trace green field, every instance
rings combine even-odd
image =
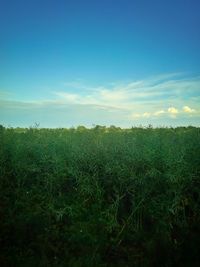
[[[146,128],[119,129],[113,126],[108,128],[99,126],[89,129],[82,127],[67,129],[5,128],[0,126],[0,240],[1,244],[0,257],[0,266],[39,267],[53,266],[58,267],[136,267],[200,266],[200,128],[190,127],[168,128],[159,128],[155,129],[150,126]]]

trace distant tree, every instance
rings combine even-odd
[[[120,131],[122,129],[119,127],[117,127],[113,125],[110,125],[109,130],[110,131]]]
[[[88,129],[84,126],[81,125],[76,128],[76,129],[78,132],[82,132],[87,130]]]
[[[96,125],[93,129],[96,131],[102,131],[106,129],[106,126]]]
[[[3,131],[5,129],[3,125],[0,125],[0,131]]]

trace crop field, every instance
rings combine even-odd
[[[0,267],[49,267],[137,267],[200,266],[200,132],[200,128],[190,127],[166,128],[142,128],[121,129],[113,126],[109,127],[97,126],[91,129],[81,126],[69,129],[5,128],[1,126],[0,133]]]

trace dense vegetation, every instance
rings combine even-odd
[[[65,267],[102,267],[183,266],[199,266],[200,260],[199,252],[200,246],[200,129],[192,127],[166,128],[155,129],[151,127],[145,128],[135,128],[123,130],[115,127],[108,128],[97,126],[92,129],[81,127],[74,129],[19,129],[0,127],[0,240],[1,244],[0,259],[0,266],[24,266],[42,267],[46,266]]]

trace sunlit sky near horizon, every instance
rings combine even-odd
[[[200,127],[200,0],[194,0],[99,0],[8,0],[0,0],[0,125],[18,127],[28,127],[40,122],[40,127],[68,127],[82,125],[89,127],[95,124],[128,127],[140,125],[167,126],[193,125]]]

